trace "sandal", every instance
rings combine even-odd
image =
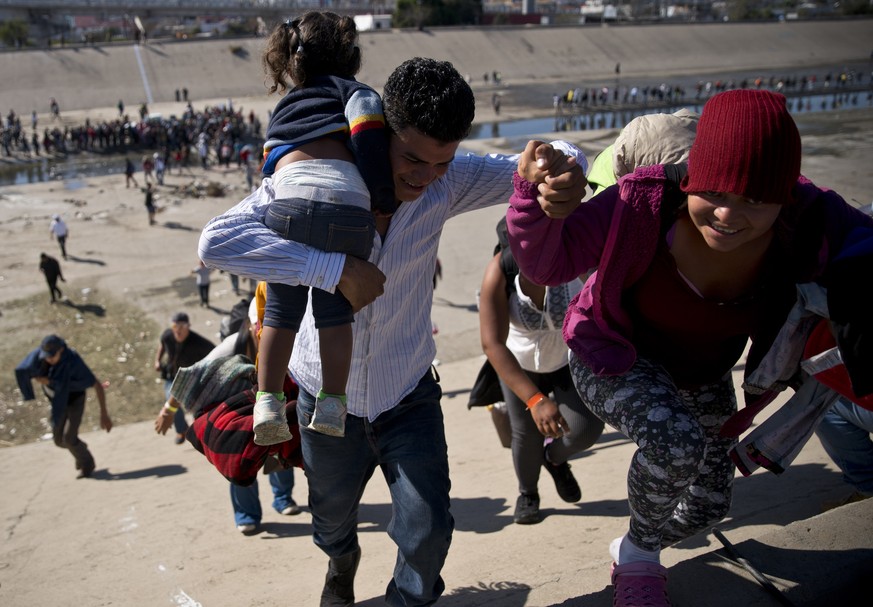
[[[641,561],[618,565],[612,564],[611,576],[613,587],[613,607],[670,607],[666,586],[667,580],[667,569],[659,564]]]

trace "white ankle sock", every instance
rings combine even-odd
[[[611,543],[609,549],[610,554],[616,564],[620,565],[633,562],[638,562],[642,561],[660,564],[660,550],[654,551],[649,551],[638,547],[629,539],[627,535],[614,539]]]

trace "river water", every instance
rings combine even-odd
[[[700,113],[703,103],[692,102],[671,106],[657,105],[643,106],[639,105],[599,110],[592,108],[575,111],[566,108],[557,110],[553,117],[475,124],[468,139],[506,138],[519,140],[510,146],[521,149],[530,136],[544,133],[598,129],[619,129],[633,119],[641,115],[663,112],[673,112],[684,107]],[[75,190],[84,186],[86,177],[124,174],[124,155],[83,154],[71,154],[64,159],[40,157],[30,162],[0,167],[0,186],[18,185],[51,181],[63,182],[65,189]],[[856,91],[851,93],[843,92],[792,97],[788,100],[791,111],[799,119],[803,114],[834,111],[838,109],[867,108],[873,106],[873,98],[869,91]],[[463,146],[458,152],[464,153]]]

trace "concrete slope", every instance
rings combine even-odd
[[[451,61],[459,70],[480,82],[483,74],[499,70],[506,82],[599,80],[613,78],[615,63],[621,63],[621,77],[718,73],[735,70],[794,69],[867,61],[873,36],[873,20],[780,23],[494,28],[448,28],[425,31],[407,30],[362,33],[364,65],[359,78],[379,88],[396,65],[412,56],[427,56]],[[0,53],[0,70],[7,84],[0,93],[0,109],[5,113],[11,108],[22,114],[47,111],[50,97],[55,97],[63,110],[113,106],[121,96],[129,107],[147,100],[166,101],[174,100],[175,90],[187,86],[193,99],[251,96],[265,92],[260,56],[264,39],[153,42],[140,50],[141,62],[131,45]]]
[[[35,605],[216,606],[234,605],[307,607],[317,605],[327,560],[312,542],[309,512],[288,518],[271,510],[269,483],[259,483],[264,515],[261,533],[245,538],[234,529],[226,481],[189,445],[175,446],[170,437],[158,437],[146,422],[115,427],[110,434],[89,431],[82,435],[96,457],[98,469],[92,479],[76,480],[71,457],[47,441],[3,449],[0,470],[0,604],[11,607]],[[626,470],[635,445],[610,428],[592,449],[571,463],[584,492],[582,502],[570,505],[559,500],[550,478],[544,474],[539,483],[544,520],[536,526],[513,525],[512,514],[517,491],[509,450],[501,447],[487,410],[466,410],[467,394],[481,358],[440,365],[452,484],[452,510],[457,524],[444,574],[447,590],[440,604],[449,607],[607,607],[610,603],[608,543],[627,529]],[[815,437],[781,477],[762,472],[737,480],[732,510],[719,526],[742,554],[767,574],[798,605],[825,605],[829,593],[855,587],[871,573],[873,500],[818,515],[821,502],[847,491]],[[709,534],[700,534],[664,552],[675,607],[763,607],[776,604],[739,568],[724,561],[720,544]],[[364,554],[358,576],[357,595],[360,607],[380,605],[397,556],[387,532],[392,510],[387,485],[378,471],[366,490],[360,512],[359,534]],[[294,497],[304,505],[307,497],[304,474],[298,474]]]

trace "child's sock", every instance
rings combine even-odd
[[[331,397],[339,399],[343,405],[347,405],[347,399],[346,394],[333,394],[325,393],[322,388],[318,393],[316,397],[317,400],[324,400]]]
[[[260,399],[264,395],[272,395],[280,402],[285,402],[285,394],[282,392],[274,392],[258,391],[256,394],[256,399]]]
[[[609,550],[610,554],[617,565],[621,565],[627,563],[645,561],[660,564],[660,550],[654,551],[645,550],[637,546],[629,539],[627,534],[612,541]]]

